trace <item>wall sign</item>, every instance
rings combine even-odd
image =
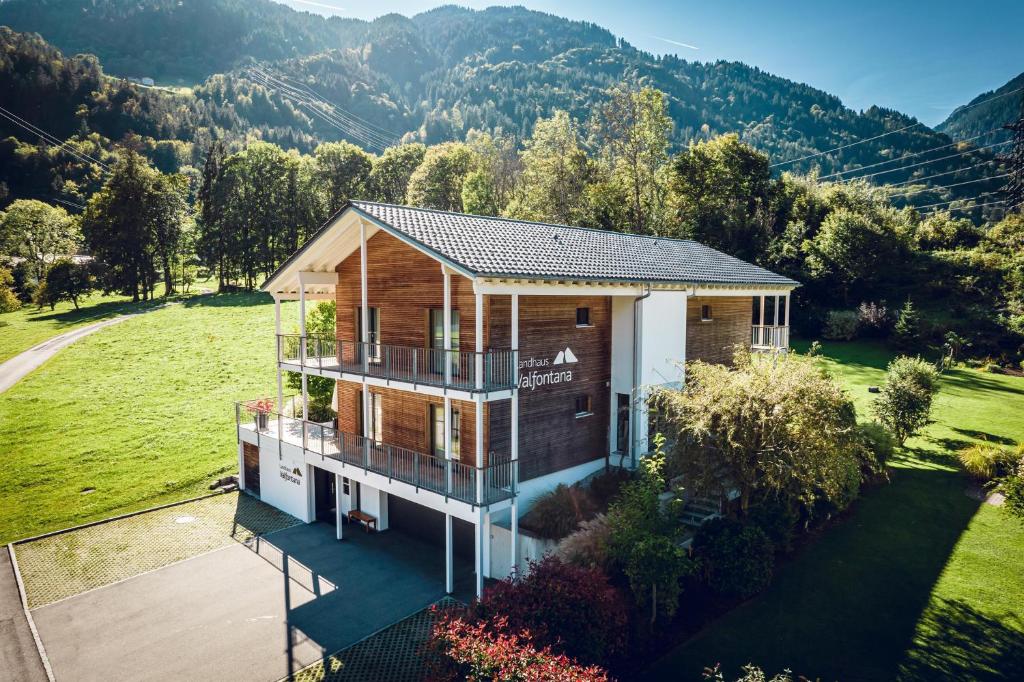
[[[520,376],[519,381],[519,389],[535,390],[539,387],[570,382],[574,379],[572,368],[564,366],[578,363],[578,358],[568,346],[563,350],[558,351],[553,360],[546,357],[540,358],[533,356],[520,360],[519,365]]]
[[[292,465],[281,464],[279,468],[279,474],[281,478],[296,485],[301,485],[301,481],[302,473],[300,468],[291,466]]]

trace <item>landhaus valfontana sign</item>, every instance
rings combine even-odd
[[[573,378],[573,370],[571,366],[577,363],[578,359],[568,346],[562,350],[558,351],[554,358],[533,356],[519,360],[519,388],[532,391],[540,387],[571,382]]]

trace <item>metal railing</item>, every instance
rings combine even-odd
[[[516,379],[516,352],[511,350],[493,350],[482,352],[437,349],[346,341],[325,336],[281,334],[277,340],[279,362],[318,369],[370,376],[384,379],[473,391],[492,391],[514,388]]]
[[[751,344],[753,348],[766,349],[780,349],[789,347],[789,327],[784,325],[752,325],[752,340]]]
[[[344,432],[332,426],[312,422],[266,410],[262,400],[236,403],[236,424],[239,429],[249,429],[259,434],[301,447],[306,451],[397,480],[431,492],[482,507],[517,495],[518,462],[504,457],[481,468],[455,461],[380,442],[358,435]]]

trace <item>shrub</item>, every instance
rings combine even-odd
[[[651,617],[650,622],[653,627],[659,612],[668,617],[673,616],[677,609],[681,590],[680,580],[696,571],[697,564],[689,558],[684,550],[667,537],[660,535],[650,535],[641,539],[633,548],[624,570],[639,607],[650,607]]]
[[[828,312],[825,322],[825,326],[823,332],[823,336],[828,339],[835,340],[851,340],[855,338],[858,330],[859,320],[857,312],[845,310],[834,310]]]
[[[734,520],[722,518],[708,521],[699,528],[693,542],[694,551],[700,558],[705,580],[712,591],[722,596],[747,598],[766,588],[771,580],[774,563],[774,547],[766,534],[759,528],[753,525],[746,525]]]
[[[793,678],[791,672],[786,670],[769,678],[763,670],[753,665],[747,665],[742,667],[742,675],[735,680],[735,682],[793,682]],[[716,664],[714,667],[706,668],[703,673],[704,679],[713,682],[726,682],[726,678],[720,669],[720,665]],[[805,680],[802,676],[800,679]]]
[[[628,470],[620,467],[613,467],[600,473],[591,479],[588,488],[595,505],[599,508],[606,509],[611,501],[617,496],[623,484],[631,480],[632,476]]]
[[[898,444],[902,445],[908,437],[930,422],[930,416],[933,398],[938,389],[939,374],[933,366],[921,359],[902,356],[894,359],[888,366],[886,382],[874,404],[874,410],[881,424],[891,431]]]
[[[885,472],[887,463],[895,452],[896,441],[891,432],[878,422],[870,422],[858,425],[857,431],[860,444],[859,455],[862,473],[866,476],[876,476]]]
[[[18,310],[21,306],[21,302],[18,298],[13,289],[14,279],[10,270],[0,265],[0,313],[12,312]]]
[[[798,507],[780,498],[770,498],[762,501],[750,508],[746,521],[762,530],[776,549],[786,551],[791,548],[795,527],[800,517]]]
[[[957,455],[961,464],[969,475],[980,480],[987,481],[1010,473],[1014,466],[1016,457],[1013,453],[997,446],[986,443],[978,443],[960,450]]]
[[[608,582],[607,576],[599,570],[567,564],[556,557],[550,556],[532,564],[523,576],[503,580],[488,588],[481,600],[470,607],[467,615],[471,620],[495,622],[500,618],[505,618],[512,632],[528,632],[533,643],[588,663],[604,663],[624,652],[627,639],[628,625],[626,604],[620,592]]]
[[[605,514],[599,514],[592,519],[582,522],[579,528],[561,541],[555,551],[555,555],[565,562],[587,568],[596,568],[602,570],[608,570],[611,565],[609,550],[610,529]]]
[[[1017,449],[1016,455],[1019,459],[1008,475],[1000,479],[996,489],[1004,496],[1005,500],[1003,506],[1004,510],[1024,521],[1024,444]]]
[[[607,682],[607,672],[596,666],[584,667],[565,656],[553,653],[549,647],[537,649],[528,634],[511,631],[505,619],[497,619],[492,623],[468,621],[458,613],[449,611],[440,615],[432,630],[428,648],[440,656],[434,663],[431,678],[437,680],[473,680],[478,682],[516,680],[541,682],[567,680],[582,682]]]
[[[891,328],[891,319],[887,308],[883,305],[879,305],[873,302],[869,303],[862,302],[857,310],[858,322],[858,328],[867,335],[876,336],[884,336],[888,334]]]
[[[569,486],[560,483],[555,489],[543,494],[536,499],[530,510],[521,520],[521,526],[545,538],[558,540],[567,536],[578,528],[580,523],[592,517],[596,510],[594,503],[587,492],[577,485]]]

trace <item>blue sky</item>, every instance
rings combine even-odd
[[[942,121],[952,109],[985,91],[997,88],[1024,69],[1024,1],[994,1],[934,0],[927,2],[868,0],[849,2],[702,0],[636,0],[613,2],[606,0],[518,0],[515,4],[567,17],[595,22],[640,48],[657,53],[674,53],[691,60],[710,61],[721,59],[742,61],[778,75],[809,84],[839,96],[849,106],[859,110],[875,104],[903,111],[932,126]],[[446,3],[421,0],[278,0],[297,9],[369,19],[394,11],[409,16]],[[456,4],[477,8],[503,3],[464,0]]]

